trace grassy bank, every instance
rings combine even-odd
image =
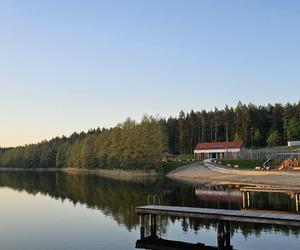
[[[156,176],[165,175],[169,172],[179,167],[191,164],[191,162],[166,162],[165,164],[164,162],[160,171],[152,169],[146,170],[135,170],[113,169],[96,169],[74,168],[0,168],[0,171],[21,171],[32,172],[30,171],[39,172],[53,172],[57,171],[62,172],[73,174],[92,174],[106,177],[129,178],[152,177]]]
[[[163,162],[162,169],[162,175],[166,175],[171,171],[183,166],[189,165],[194,163],[196,162],[165,162],[164,164]]]
[[[246,159],[248,160],[242,159],[219,159],[216,161],[221,162],[222,165],[226,166],[230,164],[232,168],[233,167],[236,165],[238,165],[240,169],[255,169],[255,167],[260,166],[262,166],[264,161],[263,160],[253,159]]]
[[[161,174],[154,170],[142,171],[144,170],[132,170],[112,169],[100,169],[90,170],[86,169],[86,170],[82,169],[82,170],[67,168],[62,170],[64,171],[62,172],[74,174],[78,173],[81,174],[83,173],[88,174],[95,175],[108,178],[117,180],[130,181],[141,181],[145,179],[155,179],[160,176],[160,175]]]
[[[7,172],[61,172],[69,174],[82,175],[80,174],[94,175],[108,178],[112,179],[128,181],[142,181],[145,179],[149,180],[150,179],[155,179],[161,175],[158,171],[154,170],[149,170],[145,171],[141,170],[133,170],[111,169],[95,169],[73,168],[36,168],[32,169],[28,168],[0,168],[0,171]]]

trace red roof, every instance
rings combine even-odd
[[[196,146],[195,150],[204,150],[221,149],[239,149],[242,147],[243,143],[242,141],[233,141],[231,142],[212,142],[198,143]]]

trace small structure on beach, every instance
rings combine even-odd
[[[278,169],[281,170],[300,170],[299,161],[298,159],[287,159],[285,160],[284,160]]]
[[[242,141],[233,141],[229,142],[212,142],[198,143],[195,148],[194,153],[194,157],[197,159],[201,159],[201,160],[213,158],[241,158],[245,152],[246,148]]]
[[[171,160],[174,160],[175,157],[176,156],[169,152],[164,152],[161,154],[162,160],[162,161],[167,162]]]

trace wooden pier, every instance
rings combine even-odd
[[[180,217],[201,218],[224,221],[247,222],[254,223],[271,224],[275,225],[300,226],[300,215],[294,214],[270,213],[259,212],[243,210],[235,210],[213,209],[204,208],[188,207],[166,206],[148,205],[150,206],[142,206],[136,208],[136,212],[141,218],[141,222],[143,222],[143,217],[148,214],[154,220],[157,215],[172,216]],[[152,221],[152,224],[155,224],[155,221]]]
[[[136,211],[140,216],[140,220],[141,224],[140,231],[140,239],[136,243],[136,248],[150,249],[157,250],[186,250],[190,249],[207,250],[234,250],[230,243],[230,221],[223,221],[219,220],[217,223],[217,247],[207,246],[201,243],[194,244],[175,241],[166,240],[162,239],[157,236],[157,216],[163,215],[170,216],[170,215],[182,217],[195,217],[208,218],[213,214],[209,214],[207,210],[206,212],[199,212],[199,208],[177,207],[163,206],[151,205],[147,205],[149,206],[137,207]],[[150,236],[145,237],[145,216],[148,216],[149,220],[150,228]],[[205,213],[208,216],[204,217]]]
[[[283,188],[273,187],[241,187],[240,190],[242,194],[242,207],[245,208],[249,208],[251,203],[250,193],[275,193],[283,193],[291,195],[295,200],[295,206],[296,212],[299,212],[300,210],[300,189]]]
[[[298,194],[300,193],[300,189],[286,188],[268,187],[251,187],[246,186],[246,187],[239,188],[241,192],[259,192],[276,193],[287,193]]]
[[[277,225],[295,226],[300,227],[300,215],[296,214],[292,214],[271,212],[263,212],[243,210],[234,210],[214,209],[190,207],[166,206],[152,205],[137,207],[136,212],[140,217],[140,239],[136,243],[136,248],[142,248],[158,250],[182,250],[188,249],[211,250],[217,249],[220,250],[232,250],[233,248],[231,244],[231,231],[230,226],[231,222],[242,222],[257,223]],[[157,217],[161,216],[173,216],[177,217],[200,218],[215,220],[217,224],[217,247],[207,246],[203,244],[193,244],[167,240],[162,239],[157,236]],[[145,237],[145,217],[147,216],[150,225],[150,236]]]

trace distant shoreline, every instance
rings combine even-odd
[[[206,183],[221,184],[252,185],[264,185],[282,187],[296,187],[300,189],[300,172],[292,172],[258,171],[252,170],[250,171],[230,169],[231,170],[227,172],[221,169],[212,170],[212,168],[208,168],[202,164],[192,164],[194,165],[185,166],[181,167],[170,172],[167,176],[172,179],[181,182],[188,183],[197,185]]]
[[[32,169],[26,168],[0,168],[0,171],[13,172],[13,171],[22,172],[22,171],[27,172],[60,172],[72,174],[88,174],[106,177],[109,177],[121,179],[128,179],[146,177],[156,177],[162,175],[154,170],[147,171],[139,170],[134,170],[112,169],[93,169],[71,168],[36,168]]]

